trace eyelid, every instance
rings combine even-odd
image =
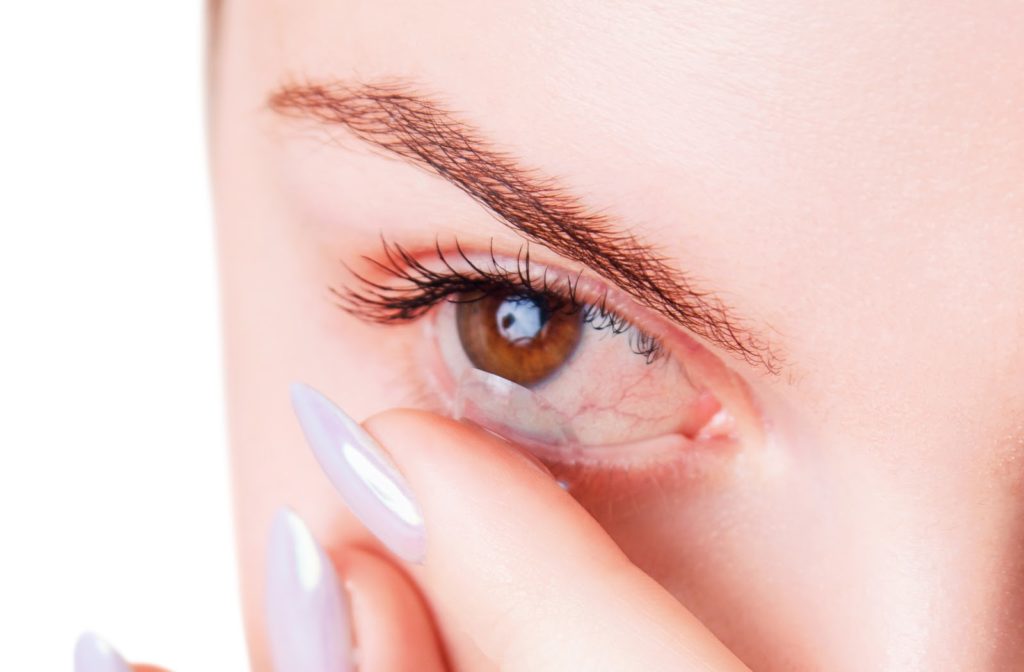
[[[714,353],[683,328],[640,305],[622,289],[608,283],[586,268],[566,269],[557,262],[538,261],[532,254],[527,267],[536,287],[564,288],[570,279],[576,299],[580,303],[602,303],[606,310],[613,312],[635,329],[657,338],[666,351],[682,368],[685,375],[713,395],[737,422],[735,436],[725,439],[686,441],[688,448],[671,451],[644,450],[649,457],[669,453],[679,459],[654,460],[638,467],[624,457],[621,463],[602,454],[599,459],[582,459],[559,463],[557,476],[583,489],[596,485],[595,474],[616,474],[617,486],[623,490],[650,483],[650,478],[679,477],[689,480],[718,465],[723,466],[739,447],[761,441],[764,429],[760,411],[745,380],[733,371]],[[508,277],[519,277],[518,268],[526,263],[528,249],[525,245],[518,252],[502,254],[492,245],[474,250],[458,243],[444,246],[438,242],[413,250],[385,242],[382,237],[384,257],[362,257],[369,263],[368,272],[361,274],[349,269],[360,282],[369,301],[380,300],[389,301],[407,291],[418,291],[408,274],[409,265],[441,277],[459,273],[470,277],[495,266]],[[444,366],[439,361],[432,364],[421,361],[415,363],[418,376],[424,381],[422,397],[429,406],[440,413],[450,413],[452,399],[439,396],[438,390],[446,389]],[[389,318],[378,315],[369,319],[380,322],[402,321],[411,322],[426,314],[439,315],[432,309],[444,300],[434,296],[431,304],[418,306],[417,311]],[[343,307],[361,318],[368,318],[356,305],[345,305],[357,290],[330,288]],[[430,335],[435,319],[425,319],[423,326]],[[610,445],[607,452],[612,452],[617,446]]]

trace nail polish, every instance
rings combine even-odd
[[[293,407],[308,443],[328,478],[339,492],[349,508],[374,535],[397,556],[411,562],[422,562],[425,552],[425,530],[421,514],[413,496],[397,469],[377,442],[357,423],[317,391],[303,384],[293,384],[291,390]]]
[[[87,632],[80,635],[76,643],[74,653],[74,672],[131,672],[131,669],[118,652],[106,642],[91,632]]]
[[[292,511],[281,508],[274,517],[270,533],[267,558],[266,613],[268,636],[274,668],[278,672],[349,672],[354,669],[348,608],[333,565],[304,522]]]

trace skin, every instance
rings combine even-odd
[[[292,506],[343,568],[356,547],[400,574],[377,584],[407,607],[364,617],[385,632],[403,617],[428,641],[432,627],[453,670],[486,670],[509,654],[523,670],[540,660],[570,663],[608,640],[567,627],[569,606],[613,598],[594,564],[611,557],[633,640],[613,642],[643,659],[655,631],[674,627],[685,649],[725,670],[734,664],[705,628],[754,670],[1011,669],[1024,660],[1021,467],[1024,458],[1024,70],[1024,5],[1010,2],[782,3],[371,2],[256,0],[222,7],[212,57],[212,138],[239,542],[245,612],[254,669],[269,670],[262,615],[263,556],[269,522],[278,506]],[[747,384],[772,441],[727,455],[712,468],[643,481],[643,487],[595,486],[542,509],[529,509],[530,497],[558,497],[551,483],[473,445],[460,427],[435,416],[384,416],[366,423],[394,455],[424,502],[432,555],[423,569],[393,568],[382,549],[347,511],[306,448],[286,398],[289,382],[313,384],[360,421],[392,407],[418,406],[422,395],[410,349],[424,337],[418,328],[368,325],[332,307],[324,288],[344,282],[341,265],[378,252],[381,231],[398,241],[449,235],[484,251],[491,239],[514,255],[522,241],[446,181],[361,145],[339,128],[327,133],[270,111],[266,99],[285,82],[329,77],[414,79],[524,164],[560,178],[572,192],[663,252],[673,266],[700,280],[770,340],[783,365],[775,376],[706,341],[702,345]],[[533,586],[524,566],[553,580],[524,613],[537,625],[508,624],[513,646],[466,626],[482,607],[451,598],[469,590],[501,605],[501,585]],[[521,494],[512,507],[487,506],[482,472]],[[537,248],[538,258],[571,271],[580,266]],[[469,516],[450,497],[480,503]],[[512,544],[492,539],[495,529],[510,529]],[[564,626],[571,635],[564,649],[552,632]],[[438,474],[424,468],[429,448]]]

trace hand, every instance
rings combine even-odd
[[[362,549],[345,549],[335,567],[294,513],[279,514],[272,535],[267,602],[269,639],[278,672],[379,672],[495,669],[529,672],[577,670],[734,672],[748,669],[666,590],[632,564],[594,519],[535,460],[494,435],[476,427],[420,411],[393,410],[371,417],[361,428],[317,392],[297,386],[292,399],[313,451],[351,510],[395,556],[389,559]],[[447,626],[448,651],[440,645],[431,613]]]
[[[405,565],[443,621],[465,635],[492,667],[508,671],[621,670],[710,670],[724,672],[747,668],[656,582],[634,566],[598,524],[538,463],[485,430],[419,411],[388,411],[373,417],[361,428],[309,388],[297,388],[293,399],[310,443],[326,472],[352,510]],[[405,645],[407,666],[365,667],[367,671],[424,669],[425,651]],[[373,638],[386,648],[401,649],[403,626],[390,637]],[[354,609],[355,633],[362,643],[359,609]]]

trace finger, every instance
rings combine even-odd
[[[362,672],[444,672],[446,667],[430,616],[415,587],[399,568],[392,561],[362,550],[347,550],[340,564],[345,588],[349,596],[353,621],[357,666]]]
[[[376,441],[320,395],[301,386],[292,392],[296,410],[314,452],[354,513],[390,548],[402,557],[425,563],[419,572],[433,605],[454,619],[487,657],[506,670],[624,669],[729,671],[746,669],[714,636],[659,585],[633,565],[594,520],[548,474],[503,441],[480,429],[418,411],[389,411],[367,420],[366,429]]]
[[[469,631],[479,647],[504,668],[520,670],[607,669],[681,670],[728,670],[745,669],[733,655],[657,583],[633,565],[598,524],[551,477],[495,436],[473,427],[421,412],[395,411],[372,417],[365,426],[390,452],[407,477],[423,513],[427,535],[425,574],[432,595]]]
[[[283,508],[273,519],[268,548],[266,608],[268,638],[274,667],[279,672],[346,672],[357,669],[369,672],[444,671],[443,661],[430,619],[415,589],[406,577],[387,560],[364,551],[349,549],[341,553],[337,568],[300,518],[292,511]]]

